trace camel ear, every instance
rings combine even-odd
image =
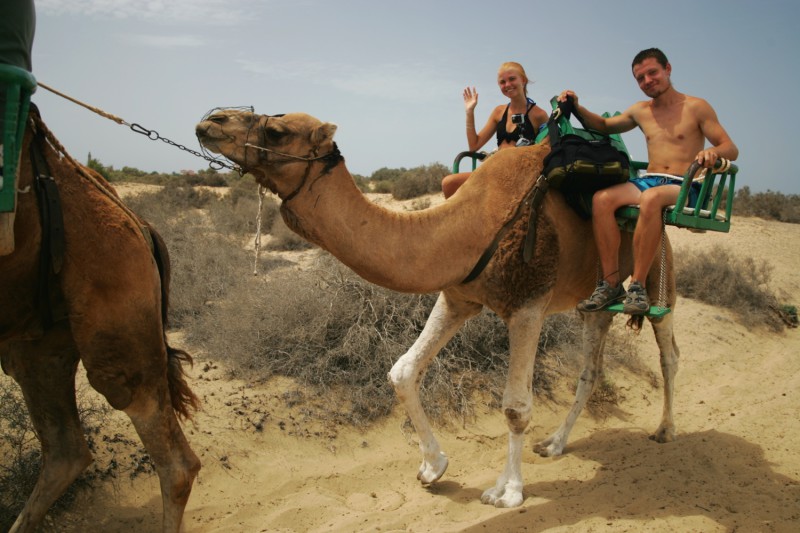
[[[332,123],[323,123],[320,127],[316,129],[312,135],[312,142],[317,143],[322,143],[332,139],[338,127],[338,126]]]

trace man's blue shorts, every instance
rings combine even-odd
[[[642,192],[650,188],[665,185],[673,185],[682,186],[682,179],[669,175],[646,174],[643,176],[628,180]],[[689,192],[688,207],[695,207],[701,187],[701,182],[694,181],[691,186]]]

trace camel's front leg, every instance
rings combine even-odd
[[[534,365],[538,342],[545,315],[544,311],[550,295],[538,301],[533,305],[516,312],[508,322],[510,349],[510,359],[506,386],[503,398],[503,409],[509,429],[508,455],[505,468],[494,485],[483,493],[481,499],[483,503],[505,508],[520,506],[523,501],[523,480],[521,466],[524,441],[524,432],[530,421],[532,409],[532,386]]]
[[[673,312],[660,319],[655,319],[651,321],[660,353],[660,359],[664,384],[664,398],[662,420],[656,431],[650,438],[660,443],[672,442],[677,437],[673,417],[674,380],[678,369],[679,355],[679,350],[675,341],[673,329]]]
[[[433,358],[453,336],[468,318],[480,312],[481,306],[475,303],[455,301],[443,292],[439,296],[435,305],[419,337],[412,346],[394,365],[388,375],[399,400],[404,407],[420,439],[419,444],[423,458],[417,477],[424,484],[433,483],[443,475],[448,465],[447,457],[440,449],[421,404],[419,390],[426,368]]]
[[[583,334],[582,349],[584,357],[584,366],[577,387],[575,401],[564,422],[550,437],[534,445],[534,451],[544,457],[557,456],[562,454],[570,433],[577,419],[593,391],[598,379],[602,374],[602,358],[605,340],[614,314],[607,312],[594,312],[592,313],[583,313]]]

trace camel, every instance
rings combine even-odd
[[[508,455],[505,467],[494,485],[482,493],[481,502],[498,507],[516,507],[524,501],[521,462],[525,431],[532,417],[532,380],[537,343],[546,314],[573,310],[577,302],[591,293],[596,284],[598,260],[590,222],[580,218],[557,191],[548,192],[538,217],[535,252],[529,264],[523,261],[522,249],[530,206],[523,204],[521,217],[516,210],[538,176],[549,147],[538,145],[497,152],[480,166],[454,196],[438,206],[415,212],[398,212],[375,205],[358,190],[333,139],[337,126],[302,113],[272,116],[231,109],[216,111],[199,123],[195,130],[202,146],[235,162],[282,199],[281,213],[290,229],[331,253],[365,280],[398,291],[416,293],[441,292],[419,337],[391,368],[388,376],[417,433],[423,461],[416,476],[423,485],[433,484],[444,474],[449,462],[435,437],[418,395],[425,368],[465,321],[487,306],[507,323],[511,357],[501,406],[508,426]],[[548,438],[534,446],[541,456],[562,455],[570,432],[602,372],[602,352],[612,313],[585,313],[582,347],[584,364],[573,405],[564,423]],[[666,443],[676,438],[672,412],[674,378],[679,354],[674,340],[671,313],[651,322],[658,341],[664,378],[663,417],[652,439]],[[463,282],[497,234],[511,220],[485,269],[473,281]],[[631,235],[624,235],[621,251],[622,280],[632,272]],[[667,302],[674,307],[675,297],[671,250],[667,244]],[[647,286],[652,292],[658,287],[660,272],[655,267],[648,277]]]
[[[3,370],[19,384],[42,449],[42,468],[32,493],[12,527],[11,532],[35,531],[52,504],[93,460],[80,424],[75,394],[75,380],[79,360],[85,368],[89,383],[115,408],[126,412],[155,464],[162,492],[164,532],[177,532],[200,464],[180,428],[178,417],[189,418],[199,402],[186,382],[182,364],[192,362],[188,353],[168,346],[165,331],[170,272],[168,252],[160,235],[126,208],[112,188],[101,176],[72,159],[38,116],[32,109],[26,126],[18,182],[19,189],[15,229],[16,250],[0,259],[0,360]],[[37,143],[61,198],[64,235],[63,263],[49,271],[50,290],[41,288],[39,273],[45,254],[40,251],[50,232],[43,233],[30,146]],[[42,290],[53,295],[47,302],[36,301]],[[38,174],[49,174],[37,164]]]

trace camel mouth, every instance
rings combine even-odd
[[[225,133],[216,122],[209,120],[204,120],[196,125],[195,132],[197,138],[202,148],[216,154],[224,155],[222,147],[224,143],[231,141],[231,136]]]

